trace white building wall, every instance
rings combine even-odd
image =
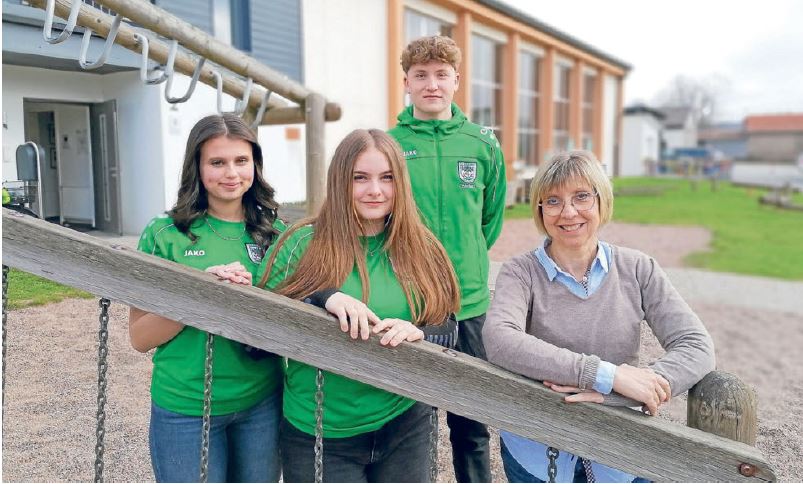
[[[303,4],[304,30],[305,84],[311,89],[324,94],[329,100],[339,103],[343,109],[343,115],[340,121],[326,124],[326,157],[328,163],[338,143],[351,131],[358,128],[374,128],[387,129],[388,82],[386,69],[387,61],[387,10],[385,1],[371,0],[304,0]]]
[[[623,117],[623,135],[620,171],[620,176],[643,176],[648,174],[647,166],[644,161],[648,159],[658,161],[660,153],[660,125],[652,116],[643,114],[629,115]]]

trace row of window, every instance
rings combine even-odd
[[[471,106],[470,119],[474,122],[494,129],[497,137],[501,140],[504,135],[501,129],[502,81],[504,45],[480,34],[473,34],[471,38]],[[538,165],[544,154],[539,153],[539,137],[543,135],[539,127],[539,106],[542,57],[530,52],[520,51],[518,55],[519,75],[517,90],[518,116],[518,159],[529,165]],[[575,148],[570,132],[570,80],[572,67],[557,62],[554,67],[553,95],[554,113],[552,136],[553,150],[563,150]],[[411,9],[405,9],[405,43],[420,37],[432,35],[452,36],[452,26],[440,20]],[[592,150],[594,105],[596,75],[585,72],[582,77],[581,107],[582,111],[582,148]]]

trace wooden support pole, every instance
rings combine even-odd
[[[320,94],[312,93],[307,99],[305,104],[306,122],[306,188],[307,212],[309,216],[317,213],[325,197],[326,181],[325,136],[325,121],[324,117],[325,105],[325,100]]]
[[[389,348],[379,346],[376,335],[368,341],[355,341],[338,329],[336,319],[315,307],[253,287],[225,284],[206,273],[2,208],[3,264],[129,305],[308,364],[456,413],[622,470],[657,481],[703,482],[707,481],[762,482],[775,480],[774,470],[755,447],[633,411],[596,404],[565,404],[563,395],[545,388],[542,384],[504,370],[479,359],[424,342]],[[749,476],[739,472],[746,465],[756,472]]]
[[[687,426],[751,445],[755,446],[758,425],[757,420],[757,399],[753,389],[733,375],[722,371],[713,371],[707,375],[689,391],[687,407]]]

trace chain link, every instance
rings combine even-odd
[[[107,382],[106,378],[108,350],[108,328],[110,300],[106,298],[99,299],[100,314],[99,318],[98,347],[98,384],[96,438],[94,471],[95,470],[94,482],[103,482],[104,459],[105,416],[106,392]]]
[[[4,265],[2,267],[2,385],[2,404],[3,414],[4,416],[5,400],[5,395],[4,391],[6,378],[5,379],[6,359],[6,331],[7,311],[6,313],[8,294],[8,281],[9,267]]]
[[[433,407],[430,415],[430,450],[429,454],[430,460],[430,482],[434,483],[437,482],[438,474],[438,440],[439,432],[438,411],[436,407]]]
[[[323,388],[324,382],[323,370],[317,368],[315,401],[316,405],[315,414],[316,425],[315,430],[314,459],[314,475],[315,483],[319,483],[323,482],[323,418],[324,392]]]
[[[208,467],[210,440],[209,441],[211,422],[211,396],[212,392],[213,368],[214,336],[212,333],[207,333],[206,350],[204,373],[203,417],[202,418],[202,440],[200,470],[200,482],[206,483],[208,479]]]
[[[559,455],[559,451],[552,447],[548,447],[547,452],[547,456],[549,461],[548,466],[548,483],[556,483],[557,467],[557,459]]]

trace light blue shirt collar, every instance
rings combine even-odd
[[[534,251],[537,258],[546,271],[547,276],[550,281],[554,281],[559,273],[572,278],[574,277],[560,269],[547,253],[546,249],[551,243],[551,238],[546,237],[543,242],[542,246],[538,248]],[[609,259],[608,255],[609,249],[606,243],[598,240],[598,245],[597,254],[591,266],[592,273],[598,268],[607,274],[609,270]]]

